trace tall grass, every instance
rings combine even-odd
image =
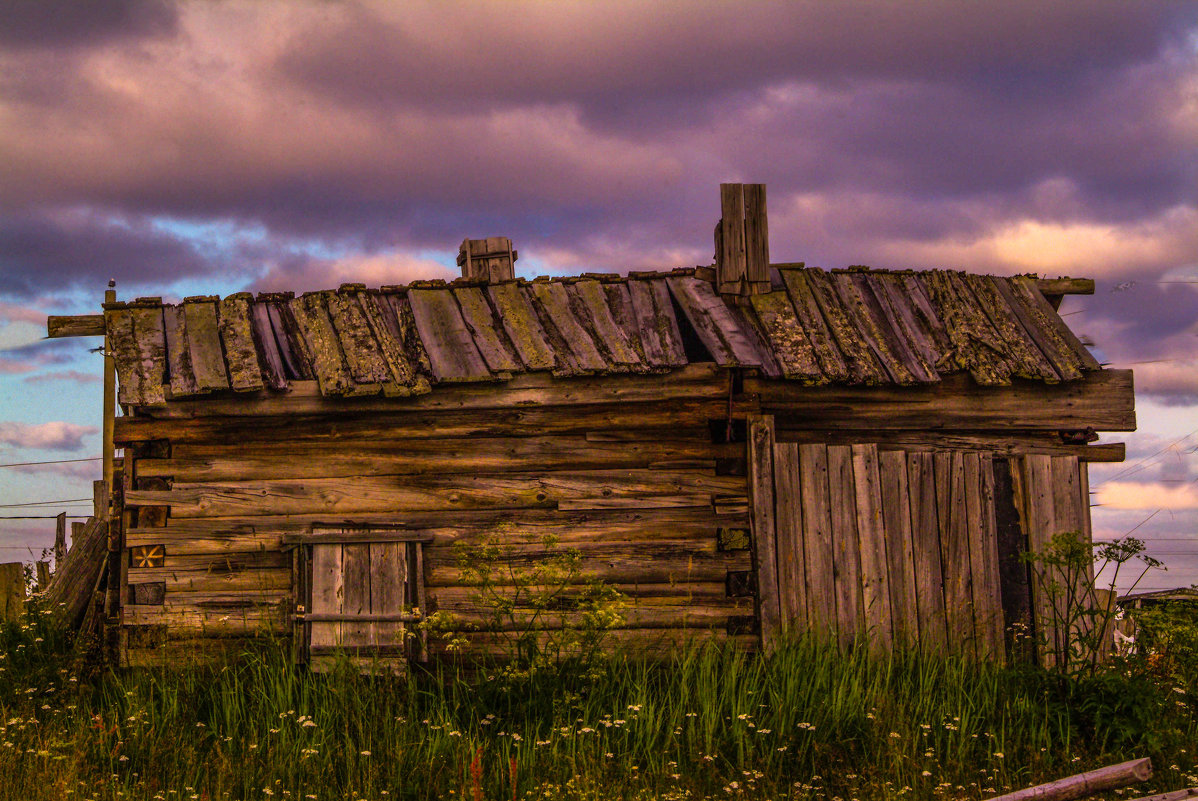
[[[1198,783],[1192,749],[1198,732],[1190,699],[1147,674],[1110,671],[1104,683],[1085,685],[1034,671],[975,664],[948,657],[905,654],[875,659],[862,650],[845,655],[814,641],[793,641],[764,659],[714,647],[688,649],[657,665],[618,658],[514,680],[495,671],[465,671],[449,665],[400,677],[369,677],[346,665],[328,675],[311,675],[290,665],[285,647],[265,644],[222,666],[89,674],[54,635],[35,622],[0,633],[0,799],[70,799],[595,798],[975,798],[1134,756],[1153,756],[1162,788]]]

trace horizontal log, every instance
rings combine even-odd
[[[706,475],[696,471],[669,472],[649,470],[602,471],[581,471],[564,474],[511,474],[500,477],[472,476],[389,476],[348,479],[302,479],[238,483],[176,484],[171,491],[133,490],[125,492],[125,506],[170,506],[174,517],[203,517],[264,514],[349,514],[367,512],[496,508],[553,508],[558,502],[588,498],[627,498],[627,508],[635,508],[635,499],[662,496],[710,494],[735,495],[744,491],[744,478]]]
[[[1012,456],[1034,453],[1077,457],[1086,462],[1121,462],[1125,460],[1126,443],[1078,444],[1065,444],[1057,432],[1029,432],[1023,433],[1001,432],[947,433],[931,431],[898,430],[844,431],[806,428],[804,421],[793,419],[780,419],[777,424],[777,440],[781,442],[818,443],[833,445],[875,443],[882,449],[900,449],[909,450],[944,449],[986,452]]]
[[[992,801],[1072,801],[1146,780],[1152,777],[1152,767],[1150,758],[1141,758],[1078,774],[1044,784],[1026,788],[990,799]]]
[[[171,606],[140,606],[126,605],[123,610],[124,625],[166,625],[169,637],[194,637],[201,634],[212,637],[247,636],[271,634],[278,635],[288,633],[294,623],[278,609],[262,608],[237,612],[223,612]]]
[[[712,643],[727,644],[744,651],[756,651],[759,643],[756,635],[729,635],[718,629],[625,629],[605,632],[601,645],[605,651],[629,658],[670,660],[689,647],[699,648]],[[446,642],[434,637],[429,637],[429,651],[434,658],[469,659],[484,656],[499,658],[514,656],[515,647],[510,634],[471,632],[465,635],[466,643],[459,651],[446,652]],[[542,648],[549,642],[550,633],[543,633],[535,638]]]
[[[292,577],[290,568],[284,569],[273,568],[249,570],[235,573],[213,574],[198,570],[174,570],[158,568],[128,568],[128,583],[138,583],[150,581],[165,582],[168,600],[176,592],[196,592],[217,595],[234,591],[247,591],[262,592],[274,590],[285,590],[291,587]]]
[[[1044,296],[1076,295],[1093,295],[1095,291],[1095,279],[1083,278],[1073,278],[1063,277],[1061,278],[1042,278],[1036,280],[1036,286]]]
[[[174,548],[168,548],[163,560],[163,566],[135,568],[148,576],[154,575],[156,571],[199,571],[212,576],[223,576],[252,570],[291,567],[291,555],[280,551],[263,551],[231,552],[218,555],[197,555],[181,554]]]
[[[494,538],[511,543],[537,543],[547,536],[555,536],[563,547],[593,541],[632,541],[711,536],[717,527],[748,527],[748,517],[743,509],[739,515],[715,515],[710,508],[662,508],[627,510],[600,510],[566,513],[555,510],[522,510],[516,518],[510,510],[457,510],[403,514],[405,530],[432,537],[437,547],[458,542],[473,544]],[[126,531],[127,546],[167,543],[174,553],[217,553],[281,548],[284,534],[302,534],[316,527],[335,527],[338,523],[325,515],[272,516],[221,518],[170,519],[164,528],[131,528]],[[347,525],[394,525],[397,517],[393,512],[356,515]]]
[[[103,336],[106,332],[104,317],[101,313],[90,315],[76,315],[64,316],[52,315],[47,318],[47,338],[53,338],[88,336]]]
[[[741,571],[751,569],[751,559],[748,551],[709,553],[694,552],[679,554],[669,552],[661,553],[647,546],[631,546],[622,554],[605,559],[594,558],[582,561],[577,579],[578,583],[596,580],[607,582],[638,583],[670,583],[715,582],[725,580],[728,571]],[[430,560],[426,561],[425,580],[430,592],[433,588],[464,585],[468,578],[452,559]],[[538,561],[529,555],[511,560],[515,569],[528,570]]]
[[[417,622],[424,620],[424,616],[420,614],[410,613],[376,614],[371,613],[353,614],[309,613],[298,613],[293,617],[296,621],[309,623],[318,622]]]
[[[692,441],[656,441],[593,443],[578,435],[554,437],[478,438],[465,443],[458,439],[435,439],[411,440],[402,447],[370,440],[344,440],[334,444],[318,442],[231,443],[223,447],[176,445],[169,459],[138,459],[137,470],[139,477],[170,476],[178,482],[240,481],[244,480],[461,473],[481,475],[510,472],[590,469],[643,468],[669,460],[707,460],[712,468],[716,458],[731,458],[743,453],[743,445]]]
[[[376,411],[488,409],[658,401],[672,399],[719,398],[727,396],[729,381],[727,371],[711,363],[689,364],[665,375],[576,377],[569,380],[559,380],[541,373],[519,374],[508,381],[439,385],[428,394],[397,398],[373,396],[360,398],[325,397],[315,381],[292,381],[287,392],[223,393],[198,399],[177,400],[137,407],[140,414],[161,418],[183,418],[215,415],[226,416],[335,413]]]
[[[629,606],[617,609],[622,621],[611,627],[612,630],[633,629],[725,629],[733,618],[739,618],[754,615],[754,598],[731,599],[740,603],[723,609],[696,606],[684,608],[675,607]],[[512,617],[497,618],[471,607],[464,606],[456,609],[440,609],[452,613],[458,623],[464,626],[464,631],[555,631],[567,626],[578,627],[582,622],[580,618],[567,612],[547,612],[535,618],[529,610],[515,610]]]
[[[886,386],[867,388],[841,387],[802,387],[789,383],[747,376],[744,382],[745,392],[759,396],[763,413],[778,415],[778,425],[816,429],[862,430],[890,429],[951,430],[1064,430],[1085,429],[1129,431],[1135,429],[1134,393],[1131,370],[1103,370],[1087,373],[1083,380],[1052,385],[1020,380],[1007,387],[981,387],[964,374],[947,377],[938,384],[908,387]]]
[[[115,442],[125,444],[168,438],[172,443],[287,442],[370,440],[380,443],[430,438],[509,436],[539,436],[574,433],[639,432],[642,440],[672,439],[682,435],[690,439],[712,419],[725,419],[730,413],[739,417],[756,409],[756,403],[734,402],[730,410],[727,397],[717,400],[688,399],[659,402],[495,409],[484,415],[474,411],[402,411],[400,407],[390,407],[388,411],[356,411],[348,406],[318,414],[292,415],[278,411],[268,415],[156,419],[144,416],[123,416],[115,419]]]
[[[663,606],[685,606],[689,604],[718,606],[746,601],[744,597],[728,599],[726,580],[705,582],[649,583],[605,582],[605,587],[621,594],[627,603]],[[476,604],[481,588],[470,586],[450,586],[429,589],[430,606],[451,609]],[[544,592],[558,588],[565,597],[575,596],[585,591],[585,585],[564,587],[544,585],[524,585],[522,590],[529,593]]]

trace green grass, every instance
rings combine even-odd
[[[285,648],[267,645],[219,668],[183,667],[170,671],[87,672],[59,636],[36,623],[0,632],[0,799],[111,799],[686,798],[977,798],[1134,757],[1152,756],[1158,777],[1125,797],[1198,783],[1193,751],[1198,732],[1189,695],[1172,691],[1173,683],[1130,664],[1085,681],[1065,681],[1039,671],[972,664],[945,657],[843,655],[813,642],[791,642],[767,659],[711,648],[681,652],[668,664],[649,665],[616,658],[585,670],[567,669],[517,681],[484,671],[469,675],[450,667],[400,678],[369,678],[349,669],[315,677],[288,664]]]

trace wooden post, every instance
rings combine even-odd
[[[106,334],[104,347],[103,406],[102,452],[103,464],[102,476],[106,490],[110,491],[113,486],[114,431],[116,398],[116,372],[112,338]],[[116,299],[116,291],[110,288],[105,293],[105,304],[114,303]],[[103,509],[97,508],[96,516],[107,520],[107,498],[103,504]]]
[[[51,574],[49,562],[40,560],[36,562],[37,588],[38,593],[43,592],[48,588],[51,578]]]
[[[56,519],[56,531],[54,551],[55,555],[55,566],[61,564],[66,552],[66,512],[61,512]]]
[[[18,621],[23,614],[25,603],[25,586],[24,565],[20,562],[0,564],[0,620],[7,621]]]
[[[462,242],[457,262],[461,268],[463,277],[482,280],[491,283],[514,279],[514,261],[519,257],[508,237],[489,237],[484,239],[466,239]]]
[[[768,228],[766,210],[766,188],[764,184],[721,184],[721,218],[715,229],[716,257],[716,287],[721,294],[747,295],[770,292],[768,238]]]
[[[1086,772],[1044,784],[1026,788],[994,798],[989,801],[1071,801],[1146,780],[1152,776],[1151,759],[1143,758]]]

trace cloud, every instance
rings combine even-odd
[[[76,451],[84,448],[83,437],[97,433],[99,428],[60,421],[55,421],[38,424],[30,424],[3,420],[0,424],[0,442],[19,448],[32,448],[71,451]]]
[[[174,31],[178,11],[169,3],[162,0],[107,0],[101,3],[81,3],[74,0],[37,0],[33,2],[17,1],[4,5],[4,25],[0,27],[0,47],[21,50],[36,48],[70,48],[89,46],[138,37],[162,35]]]
[[[263,292],[280,291],[302,292],[337,288],[341,283],[363,283],[371,287],[393,284],[405,284],[414,280],[438,278],[452,280],[460,275],[456,268],[452,270],[442,263],[431,259],[412,257],[402,254],[378,254],[380,255],[333,259],[299,258],[281,261],[271,266],[267,272],[250,286],[250,290]]]
[[[89,461],[85,462],[77,462],[39,465],[24,465],[19,467],[9,468],[17,472],[31,475],[38,474],[51,474],[66,478],[90,481],[99,479],[102,473],[102,467],[99,461]]]
[[[1174,485],[1134,481],[1110,481],[1095,490],[1098,502],[1113,509],[1126,510],[1168,510],[1173,511],[1198,509],[1198,484],[1191,482]]]
[[[17,322],[23,322],[45,327],[47,314],[42,310],[19,304],[0,302],[0,321]]]
[[[75,370],[68,370],[27,376],[23,379],[25,383],[38,384],[52,382],[91,383],[101,383],[102,375],[86,373]]]

